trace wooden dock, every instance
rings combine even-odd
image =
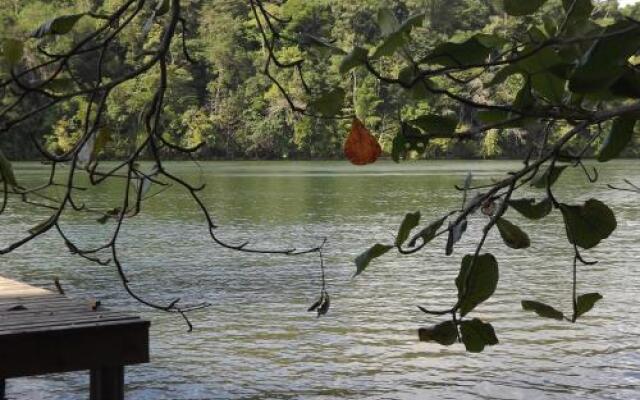
[[[86,370],[90,371],[90,400],[124,400],[124,366],[149,362],[148,334],[150,322],[133,316],[96,307],[94,302],[72,299],[60,294],[16,281],[0,277],[0,399],[5,400],[5,380],[11,378],[54,373]]]

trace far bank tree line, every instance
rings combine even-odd
[[[206,1],[190,0],[185,5],[188,49],[195,65],[176,55],[169,67],[170,81],[166,102],[167,136],[186,148],[205,142],[195,155],[199,159],[339,159],[343,157],[343,144],[352,121],[310,117],[293,112],[276,88],[262,73],[266,50],[260,37],[248,2],[235,0]],[[506,14],[490,0],[320,0],[316,1],[290,0],[280,10],[288,20],[286,34],[296,37],[335,38],[338,48],[374,47],[382,35],[375,16],[381,7],[388,7],[401,19],[420,13],[425,13],[425,22],[413,31],[412,53],[418,54],[445,40],[463,41],[478,32],[498,33],[505,37],[521,35],[522,24]],[[448,113],[466,127],[479,123],[475,114],[446,99],[417,95],[408,102],[406,92],[377,80],[363,70],[354,70],[347,78],[344,114],[357,115],[378,140],[385,155],[390,155],[393,140],[400,128],[399,121],[430,113]],[[152,74],[120,86],[110,97],[103,120],[105,145],[101,149],[105,157],[118,158],[128,153],[144,135],[142,118],[157,81],[157,75]],[[38,155],[30,142],[31,133],[44,137],[47,148],[53,152],[69,151],[80,135],[85,104],[79,99],[13,129],[0,146],[12,159],[36,159]],[[408,156],[432,158],[522,158],[531,138],[526,128],[489,131],[481,141],[434,139],[427,144],[423,154]],[[0,0],[1,14],[0,37],[29,36],[41,21],[55,14],[71,14],[93,8],[104,1],[28,0]],[[119,52],[107,65],[107,74],[117,76],[127,72],[127,59],[142,60],[149,56],[146,47],[160,40],[161,26],[144,27],[149,15],[142,14],[123,32]],[[335,86],[342,55],[328,56],[319,54],[313,68],[305,70],[305,83],[311,87]],[[520,87],[520,82],[494,89],[481,87],[470,76],[464,90],[479,100],[507,98]],[[640,7],[632,6],[621,9],[616,1],[605,1],[597,8],[595,18],[613,22],[624,14],[640,17]],[[100,20],[87,18],[77,22],[72,32],[57,39],[61,50],[93,28]],[[89,82],[94,78],[96,60],[88,58],[74,66],[77,82]],[[296,61],[307,42],[277,50],[281,60]],[[403,58],[381,58],[379,67],[387,71],[402,69]],[[295,96],[301,84],[284,71],[280,79]],[[623,155],[634,157],[640,154],[640,143],[632,143]],[[179,42],[170,50],[176,54],[183,52]],[[542,12],[554,12],[551,3]],[[180,158],[168,151],[167,157]],[[601,144],[593,142],[593,150]]]

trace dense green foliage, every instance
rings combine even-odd
[[[170,85],[165,108],[168,135],[188,147],[207,142],[197,153],[198,159],[269,158],[340,158],[349,122],[301,115],[293,112],[273,84],[262,74],[266,53],[248,3],[240,0],[203,1],[191,0],[182,5],[187,13],[188,47],[196,65],[176,56],[169,65]],[[498,33],[505,37],[521,34],[525,26],[520,19],[507,15],[491,0],[366,0],[354,2],[339,0],[290,0],[277,11],[289,19],[285,34],[310,40],[314,38],[332,38],[334,47],[347,50],[357,46],[373,49],[386,33],[376,24],[378,9],[388,7],[401,20],[421,12],[426,15],[425,24],[412,30],[412,53],[423,54],[436,43],[450,39],[459,42],[478,32]],[[345,113],[353,113],[363,120],[379,141],[387,155],[391,155],[392,142],[399,128],[399,116],[405,120],[431,113],[450,113],[455,124],[474,126],[493,116],[473,113],[449,100],[417,94],[415,100],[407,101],[402,90],[381,82],[361,69],[344,76]],[[110,139],[102,152],[105,158],[121,158],[139,139],[141,130],[140,115],[153,93],[157,78],[151,75],[128,82],[113,93],[106,110],[104,135]],[[36,151],[29,143],[29,132],[45,137],[48,149],[59,152],[69,150],[78,138],[85,101],[78,99],[13,129],[1,145],[13,159],[38,157]],[[90,10],[110,10],[118,4],[114,1],[22,0],[0,0],[1,14],[0,38],[25,37],[53,15],[73,14]],[[526,129],[516,127],[490,131],[480,141],[430,140],[424,152],[424,157],[518,157],[524,155],[531,137]],[[108,63],[114,76],[126,71],[129,60],[141,60],[146,56],[142,43],[152,47],[162,33],[159,26],[152,26],[146,43],[141,38],[148,12],[140,15],[118,40],[120,54]],[[319,89],[336,85],[342,56],[338,51],[328,56],[321,50],[305,69],[305,80],[309,87]],[[497,89],[481,87],[473,79],[465,86],[468,94],[480,101],[505,102],[518,90],[520,83],[517,77],[510,77],[507,84]],[[99,19],[81,18],[68,34],[48,46],[49,51],[61,50],[99,24]],[[397,74],[404,66],[402,57],[382,57],[394,43],[387,41],[387,48],[379,48],[374,58],[377,66]],[[609,1],[598,6],[595,19],[609,22],[620,18],[617,2]],[[277,75],[296,99],[303,99],[299,81],[288,71],[277,71]],[[74,65],[79,81],[89,82],[95,74],[95,60],[87,59],[85,63]],[[294,61],[309,43],[287,45],[278,50],[278,56],[284,61]],[[36,44],[29,42],[23,54],[26,66],[36,62],[32,55]],[[634,142],[624,154],[634,156],[640,153],[640,144]],[[557,14],[558,4],[546,4],[541,13]],[[177,40],[171,52],[182,52]],[[11,54],[11,44],[5,44],[5,53]],[[327,105],[342,107],[328,98]],[[632,14],[638,7],[627,9]]]

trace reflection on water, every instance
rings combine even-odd
[[[558,212],[535,225],[510,212],[509,217],[531,234],[532,248],[507,253],[496,234],[491,235],[486,248],[499,259],[501,278],[495,297],[478,308],[476,315],[494,324],[501,343],[480,354],[466,354],[460,345],[447,348],[417,342],[417,327],[437,321],[420,313],[414,305],[448,306],[456,297],[454,282],[461,256],[472,249],[482,227],[476,219],[452,257],[445,257],[442,239],[417,256],[398,258],[390,254],[377,261],[363,276],[353,280],[353,257],[375,241],[391,241],[404,212],[420,210],[427,220],[459,205],[460,197],[453,188],[471,168],[480,183],[518,166],[511,162],[453,162],[383,163],[359,169],[342,162],[239,162],[203,163],[200,168],[176,162],[170,168],[194,181],[207,180],[205,197],[225,238],[237,242],[248,238],[263,245],[311,245],[328,236],[327,260],[332,309],[327,317],[318,319],[305,310],[316,298],[319,281],[316,255],[298,258],[238,254],[218,248],[208,240],[201,216],[184,193],[174,188],[150,200],[141,218],[126,223],[122,244],[123,257],[136,289],[159,300],[180,296],[186,301],[208,300],[213,306],[192,316],[197,330],[189,335],[181,319],[141,309],[120,289],[114,268],[93,265],[63,252],[63,243],[52,234],[0,260],[2,274],[48,287],[56,275],[74,296],[97,296],[108,306],[139,311],[152,320],[152,364],[127,369],[128,399],[263,399],[284,398],[329,399],[634,399],[640,398],[640,320],[638,316],[640,213],[639,196],[607,191],[604,184],[638,176],[639,162],[625,161],[605,165],[598,185],[587,187],[585,178],[576,172],[565,173],[556,192],[559,199],[574,203],[593,196],[609,202],[618,215],[618,229],[605,244],[584,254],[601,262],[581,270],[579,292],[601,291],[605,297],[578,325],[541,319],[520,310],[521,298],[538,299],[570,311],[570,274],[572,251],[565,239]],[[9,381],[8,396],[18,399],[86,399],[87,374],[66,374]],[[3,244],[47,217],[47,213],[17,207],[0,219]],[[80,243],[95,243],[110,233],[88,218],[68,216],[65,226]],[[17,166],[18,178],[34,184],[43,178],[41,167],[31,163]],[[104,204],[117,198],[118,183],[83,196]]]

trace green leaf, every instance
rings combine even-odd
[[[474,255],[467,255],[463,258],[459,274],[455,281],[458,291],[460,311],[461,316],[465,316],[477,306],[489,298],[495,292],[499,278],[498,264],[495,258],[492,254],[488,253],[476,257],[474,262]]]
[[[385,36],[397,31],[399,27],[399,23],[395,15],[390,9],[386,8],[382,8],[378,10],[377,19],[377,23],[380,28],[382,35]]]
[[[419,224],[421,216],[419,211],[414,213],[407,213],[400,226],[395,242],[396,246],[402,245],[408,238],[411,231]]]
[[[523,16],[532,14],[538,10],[547,0],[504,0],[504,11],[508,14],[514,16]]]
[[[17,183],[11,162],[5,157],[4,153],[0,149],[0,178],[2,178],[0,181],[6,180],[7,184],[11,186],[17,186]]]
[[[324,92],[314,99],[308,105],[310,109],[326,116],[333,116],[337,114],[341,111],[346,93],[342,88],[335,88]]]
[[[409,121],[410,124],[419,128],[433,138],[451,138],[454,134],[458,123],[457,119],[449,117],[445,117],[433,114],[429,114],[421,116],[416,119]]]
[[[451,42],[443,43],[435,47],[431,54],[422,60],[421,63],[436,64],[448,67],[456,67],[481,64],[485,62],[493,48],[483,45],[481,40],[476,37],[473,37],[461,43]]]
[[[542,317],[560,320],[564,320],[564,314],[556,309],[550,306],[540,302],[527,300],[523,300],[521,303],[523,310],[528,311],[533,311],[538,315]]]
[[[517,74],[521,74],[522,72],[519,67],[515,64],[509,64],[497,72],[487,86],[490,87],[499,84],[501,84],[507,79],[511,76]]]
[[[2,54],[6,62],[11,66],[15,65],[17,63],[22,59],[24,50],[23,47],[23,42],[19,40],[11,38],[4,38],[2,45]]]
[[[442,218],[433,222],[425,228],[416,234],[409,243],[409,247],[414,247],[416,244],[418,238],[422,239],[423,243],[427,243],[431,241],[435,236],[438,231],[443,224],[446,218]]]
[[[543,174],[538,177],[534,179],[530,186],[537,188],[546,188],[547,185],[552,186],[557,180],[561,174],[567,166],[566,165],[562,166],[554,166],[546,170]]]
[[[540,50],[535,44],[527,47],[522,51],[522,55],[529,55],[516,63],[517,67],[524,72],[532,75],[548,71],[553,68],[565,64],[565,60],[558,54],[558,52],[550,47],[546,47]]]
[[[531,198],[527,198],[525,199],[521,199],[509,200],[508,205],[513,208],[518,212],[525,217],[529,219],[536,220],[543,218],[549,214],[552,210],[552,203],[549,198],[545,198],[545,199],[536,204],[535,199]]]
[[[405,44],[407,37],[406,33],[399,31],[391,34],[387,36],[383,41],[375,50],[371,58],[373,60],[378,59],[385,56],[391,56],[395,53],[397,49],[401,48]]]
[[[366,63],[368,54],[367,50],[361,47],[355,47],[352,51],[343,58],[341,63],[339,67],[339,73],[344,74],[348,72],[352,69],[362,65]]]
[[[636,119],[628,117],[618,117],[613,122],[611,130],[605,139],[602,146],[598,151],[597,160],[601,162],[605,162],[615,158],[624,150],[631,141],[636,123]]]
[[[602,294],[596,293],[589,293],[578,296],[576,306],[577,304],[576,311],[576,319],[591,310],[595,304],[597,302],[603,298]]]
[[[531,85],[532,89],[553,104],[562,104],[564,98],[566,81],[557,77],[551,73],[548,72],[535,74],[531,77]]]
[[[357,268],[356,272],[354,276],[361,274],[368,266],[371,261],[372,260],[383,255],[395,246],[388,245],[376,244],[360,255],[355,259],[355,263]]]
[[[494,345],[498,344],[498,340],[495,334],[495,330],[490,323],[486,323],[476,318],[475,319],[462,321],[460,325],[461,338],[468,352],[477,353],[482,352],[487,345]]]
[[[607,27],[601,34],[602,38],[597,40],[585,55],[570,77],[569,88],[573,93],[591,93],[606,90],[618,80],[625,72],[629,57],[635,54],[640,45],[640,27],[629,21],[622,21]]]
[[[404,21],[397,30],[401,32],[410,33],[413,28],[422,26],[425,19],[425,13],[421,13],[411,16]]]
[[[569,242],[585,249],[589,249],[595,247],[602,240],[607,238],[614,231],[617,226],[617,222],[614,213],[610,208],[600,201],[595,199],[590,199],[581,206],[577,206],[564,204],[560,204],[560,209],[563,215]]]
[[[420,328],[418,331],[419,336],[419,340],[423,342],[427,342],[434,341],[442,345],[448,346],[454,344],[457,339],[457,329],[455,323],[452,321],[446,321],[429,328]]]
[[[303,35],[303,45],[305,45],[317,48],[321,50],[327,50],[331,54],[335,54],[344,55],[347,53],[340,48],[335,46],[324,39],[311,35]]]
[[[583,20],[589,18],[593,10],[593,5],[591,0],[562,0],[564,11],[569,15],[566,17],[570,20]]]
[[[41,38],[47,35],[60,35],[65,34],[71,31],[76,23],[86,14],[84,12],[79,14],[65,15],[49,20],[43,24],[38,27],[31,35],[32,37],[37,38]]]
[[[507,246],[511,248],[516,249],[528,248],[530,245],[530,240],[527,234],[523,231],[517,226],[507,220],[503,218],[498,218],[496,222],[499,232],[504,242]]]

